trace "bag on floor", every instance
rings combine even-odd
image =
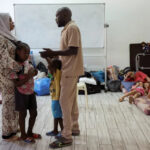
[[[34,89],[35,93],[39,96],[48,95],[50,94],[50,86],[51,80],[48,78],[41,78],[36,80],[35,79],[34,85]]]
[[[119,80],[109,80],[107,83],[108,89],[112,92],[117,92],[121,90],[121,81]]]
[[[101,86],[100,82],[97,82],[97,85],[94,85],[85,83],[87,88],[87,92],[88,96],[90,94],[100,93],[101,91]],[[84,95],[85,94],[83,90],[79,90],[79,95]]]

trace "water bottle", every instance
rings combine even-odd
[[[36,65],[35,64],[33,55],[33,51],[30,51],[29,61],[31,62],[35,69]]]

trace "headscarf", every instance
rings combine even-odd
[[[1,35],[11,40],[15,41],[16,40],[14,36],[11,34],[10,27],[10,22],[9,18],[10,20],[10,15],[7,13],[0,13],[0,35]]]

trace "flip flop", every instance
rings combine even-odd
[[[26,142],[24,143],[32,143],[30,144],[35,143],[35,141],[32,137],[28,137],[22,141]]]
[[[40,134],[34,133],[33,132],[32,137],[35,139],[41,139],[42,137]]]

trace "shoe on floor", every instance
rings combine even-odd
[[[51,132],[47,132],[46,135],[49,136],[56,136],[60,133],[56,133],[53,131],[49,131]]]
[[[53,142],[49,145],[49,147],[54,149],[59,148],[68,147],[66,146],[71,146],[72,144],[72,140],[65,139],[64,137],[60,137],[62,138],[58,138],[60,139]]]

